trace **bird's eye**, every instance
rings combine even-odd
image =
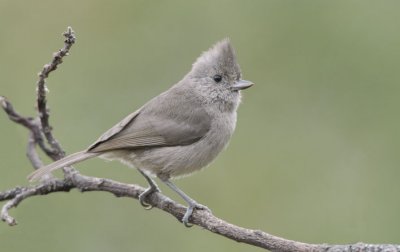
[[[217,74],[218,75],[214,75],[213,78],[213,80],[218,83],[221,82],[222,78],[222,76]]]

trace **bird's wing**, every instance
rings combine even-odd
[[[94,148],[98,145],[106,141],[121,131],[139,114],[141,109],[138,109],[138,110],[132,113],[127,116],[122,120],[104,133],[90,146],[89,145],[88,150],[90,150]]]
[[[182,104],[175,104],[164,106],[161,103],[160,109],[141,109],[125,118],[118,124],[102,135],[99,140],[89,147],[88,152],[101,152],[119,149],[133,149],[155,147],[167,146],[188,145],[202,138],[209,130],[211,123],[211,119],[207,112],[200,106],[196,106],[190,110],[182,107]],[[179,106],[179,109],[173,106]]]

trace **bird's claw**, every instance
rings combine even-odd
[[[186,226],[184,227],[189,227],[187,228],[194,226],[191,224],[189,224],[189,219],[191,216],[193,212],[194,206],[195,205],[189,205],[182,219],[182,223]]]
[[[152,205],[145,202],[146,198],[151,194],[156,192],[160,192],[160,190],[156,187],[148,187],[144,192],[139,195],[139,200],[140,204],[144,207],[145,210],[149,210],[153,208],[153,206]]]
[[[139,199],[140,204],[144,207],[145,210],[150,210],[154,207],[150,204],[148,204],[144,202],[144,199]]]
[[[189,228],[193,226],[193,225],[189,223],[189,220],[193,213],[194,208],[195,209],[202,210],[210,212],[212,211],[207,207],[203,205],[196,203],[194,203],[189,205],[182,219],[182,223],[187,227]]]

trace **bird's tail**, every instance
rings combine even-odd
[[[44,166],[38,169],[33,172],[28,176],[28,180],[32,182],[37,180],[44,176],[45,175],[57,169],[59,169],[79,162],[99,155],[99,153],[90,153],[86,151],[82,151],[70,155],[54,162],[46,166]]]

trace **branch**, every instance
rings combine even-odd
[[[68,27],[66,32],[62,34],[66,38],[64,42],[64,47],[57,52],[53,54],[53,60],[48,64],[44,65],[42,71],[38,74],[39,78],[37,85],[37,104],[38,112],[42,127],[42,131],[46,138],[49,144],[53,150],[51,157],[55,160],[59,159],[65,156],[65,152],[63,151],[61,146],[52,134],[52,128],[49,123],[49,111],[47,107],[46,94],[48,90],[46,86],[46,80],[51,72],[57,69],[58,65],[60,65],[63,61],[63,57],[67,56],[71,47],[75,43],[76,39],[75,34],[71,27]]]
[[[192,216],[190,222],[212,232],[236,241],[245,243],[273,251],[291,252],[292,251],[304,252],[315,251],[335,252],[344,251],[369,251],[373,252],[384,251],[400,251],[400,245],[383,244],[379,245],[359,243],[355,244],[345,245],[309,244],[283,239],[259,230],[253,230],[237,226],[217,217],[205,210],[196,210]],[[67,179],[50,181],[33,187],[16,188],[0,194],[0,201],[12,199],[3,206],[1,219],[10,225],[15,225],[17,221],[8,214],[8,210],[16,206],[25,198],[59,192],[67,192],[74,188],[76,188],[82,192],[93,191],[102,191],[111,193],[118,197],[128,197],[138,199],[139,196],[145,189],[137,185],[120,183],[109,179],[90,177],[76,174]],[[186,208],[182,205],[159,193],[154,193],[147,198],[148,203],[155,207],[168,213],[180,221],[185,213]]]
[[[66,38],[64,47],[54,54],[50,64],[45,65],[39,76],[37,94],[38,114],[37,118],[23,116],[16,112],[10,102],[4,97],[0,96],[0,105],[12,121],[23,126],[30,131],[27,148],[27,155],[34,168],[42,167],[42,163],[37,152],[37,145],[48,156],[54,160],[65,156],[64,151],[59,143],[52,134],[52,129],[49,122],[49,112],[46,100],[46,80],[50,72],[54,71],[62,62],[62,58],[67,55],[75,40],[74,31],[70,28],[63,34]],[[227,222],[215,216],[207,210],[195,210],[191,217],[190,222],[207,230],[230,239],[274,251],[290,252],[295,251],[301,252],[312,251],[336,251],[372,251],[376,252],[383,251],[400,251],[400,245],[384,244],[369,244],[361,243],[345,245],[310,244],[284,239],[259,230],[243,228]],[[7,201],[0,213],[0,217],[3,221],[12,226],[17,224],[16,220],[9,214],[9,210],[17,206],[26,198],[60,192],[68,192],[73,189],[77,189],[82,192],[95,191],[102,191],[111,193],[118,197],[128,197],[136,199],[146,190],[138,185],[122,183],[108,179],[92,177],[81,175],[74,168],[69,168],[65,170],[65,176],[63,180],[51,178],[47,178],[37,185],[22,187],[16,187],[0,193],[0,201]],[[153,193],[145,200],[151,205],[171,215],[180,221],[186,210],[184,206],[159,193]],[[45,140],[49,146],[46,145]]]

